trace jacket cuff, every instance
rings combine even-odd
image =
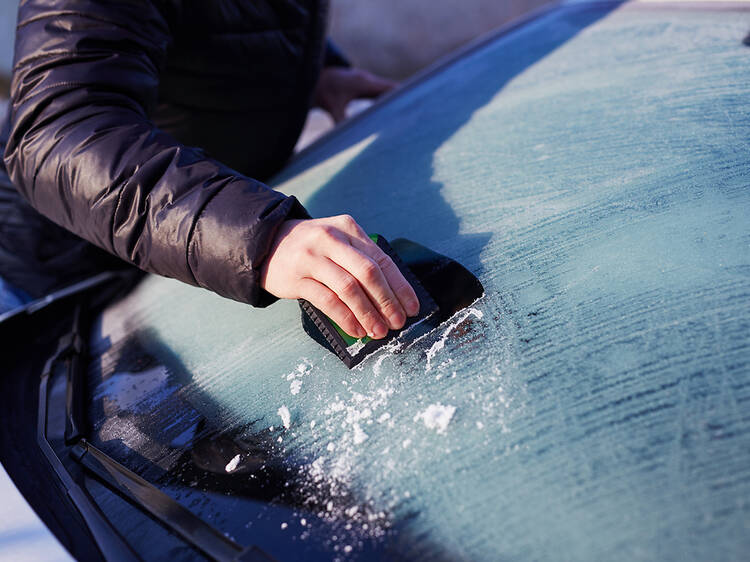
[[[286,220],[311,218],[308,213],[294,196],[286,196],[252,180],[233,180],[226,185],[209,201],[197,220],[187,248],[188,264],[194,276],[196,284],[226,297],[258,307],[264,307],[276,301],[275,297],[260,287],[260,270],[267,257],[279,227]]]

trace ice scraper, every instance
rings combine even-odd
[[[422,334],[473,302],[483,294],[484,290],[479,280],[463,266],[454,260],[407,239],[401,238],[394,240],[389,244],[382,235],[370,235],[373,240],[394,262],[412,286],[419,300],[420,308],[418,315],[409,319],[401,330],[390,330],[384,338],[376,340],[368,337],[358,339],[346,333],[333,321],[306,300],[300,299],[303,328],[312,338],[335,354],[348,368],[352,368],[373,352],[402,334]],[[421,329],[413,330],[419,324]]]

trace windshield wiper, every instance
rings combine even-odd
[[[77,307],[75,313],[71,332],[60,338],[56,352],[47,360],[41,376],[37,429],[37,443],[59,479],[69,498],[81,516],[97,546],[106,560],[128,562],[138,560],[137,556],[116,530],[108,521],[86,490],[76,483],[66,469],[47,439],[48,419],[48,393],[53,371],[58,364],[73,355],[79,354],[82,348],[82,341],[78,333],[78,325],[80,321],[80,307]]]
[[[49,405],[49,388],[56,368],[62,361],[66,363],[65,423],[64,444],[71,447],[69,454],[74,460],[111,490],[174,533],[211,559],[222,561],[265,562],[274,561],[271,557],[256,546],[244,547],[229,538],[159,489],[87,441],[83,434],[85,419],[82,384],[83,372],[82,356],[85,349],[85,342],[81,336],[82,308],[80,304],[75,308],[71,330],[60,338],[56,352],[46,361],[40,384],[37,441],[45,456],[57,474],[63,487],[82,517],[104,558],[108,560],[124,561],[139,560],[138,556],[117,531],[85,489],[72,478],[48,440],[48,410],[63,407],[59,401]]]

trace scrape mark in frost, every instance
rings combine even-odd
[[[426,353],[427,357],[427,365],[425,371],[428,372],[432,369],[432,360],[438,352],[444,348],[448,337],[452,331],[471,315],[479,319],[483,318],[483,314],[481,310],[474,308],[469,308],[451,317],[454,318],[458,317],[457,319],[449,324],[443,332],[439,340],[434,343]]]

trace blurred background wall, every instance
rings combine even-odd
[[[544,4],[550,0],[408,0],[331,0],[330,35],[354,64],[388,77],[402,80],[439,58],[471,40]]]
[[[546,0],[331,0],[330,35],[354,64],[387,77],[403,80],[447,53],[481,35],[544,4]],[[4,113],[11,69],[17,0],[0,0],[0,114]],[[306,131],[301,146],[306,144],[333,125],[323,112],[313,112],[310,121],[311,127]]]

